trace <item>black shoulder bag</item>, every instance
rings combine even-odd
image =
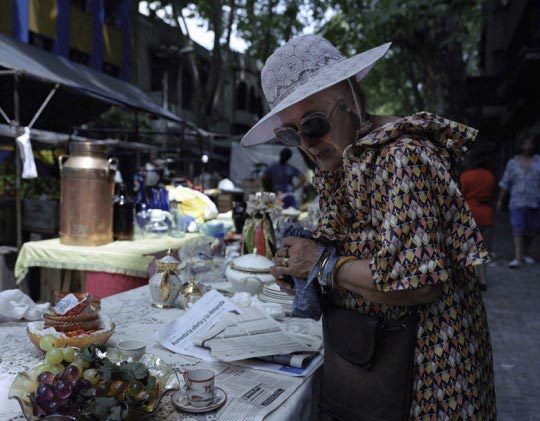
[[[414,352],[417,341],[418,306],[412,307],[405,318],[393,320],[383,319],[325,305],[323,319],[324,347],[325,351],[320,403],[322,419],[369,421],[382,420],[389,421],[407,420],[412,399],[412,390],[414,375]]]

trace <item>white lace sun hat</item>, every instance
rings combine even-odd
[[[377,61],[384,56],[391,44],[387,43],[349,58],[344,57],[328,40],[316,35],[301,35],[280,47],[267,59],[261,74],[261,81],[264,94],[271,111],[254,125],[241,140],[242,146],[252,146],[269,141],[274,138],[274,130],[282,125],[278,113],[312,95],[353,76],[360,80],[366,76]]]

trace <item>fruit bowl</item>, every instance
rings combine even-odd
[[[121,419],[131,420],[137,420],[145,418],[154,412],[158,407],[164,395],[171,391],[179,390],[180,384],[175,370],[166,364],[157,356],[150,354],[144,354],[137,362],[143,363],[146,367],[151,376],[154,376],[156,380],[156,385],[155,389],[157,393],[151,395],[150,399],[143,405],[134,407],[127,407],[122,413]],[[62,415],[56,414],[43,416],[39,417],[35,415],[32,400],[33,393],[28,390],[31,385],[36,383],[36,365],[33,369],[18,374],[11,385],[7,396],[18,401],[25,419],[30,421],[39,420],[87,420],[102,419],[90,416],[78,414],[70,415]],[[118,350],[114,348],[100,354],[101,358],[107,357],[113,363],[120,366],[125,360],[125,356]]]
[[[92,344],[105,344],[110,338],[114,332],[115,328],[115,324],[111,321],[109,317],[105,315],[101,315],[102,328],[93,332],[86,334],[70,337],[58,332],[55,332],[53,328],[44,329],[44,321],[28,322],[27,334],[34,345],[39,348],[39,343],[42,337],[46,335],[52,335],[56,337],[55,346],[60,347],[68,346],[80,348],[83,348]]]

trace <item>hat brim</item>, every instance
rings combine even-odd
[[[315,94],[336,84],[351,77],[356,76],[357,80],[363,79],[369,72],[377,61],[383,57],[390,47],[391,43],[387,43],[356,55],[350,58],[335,62],[324,67],[312,78],[307,82],[297,88],[290,94],[286,97],[273,109],[253,126],[241,140],[241,144],[246,147],[253,146],[270,141],[274,138],[274,130],[282,125],[282,121],[277,114],[289,107],[298,103],[310,96]]]

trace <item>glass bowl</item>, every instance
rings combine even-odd
[[[179,390],[180,385],[176,371],[155,355],[146,353],[137,361],[145,364],[151,375],[156,376],[156,381],[159,386],[159,392],[155,399],[146,405],[129,409],[125,419],[131,419],[136,420],[148,417],[151,414],[157,409],[163,397],[169,392]],[[76,417],[64,415],[48,415],[44,417],[34,416],[32,404],[29,398],[29,395],[24,386],[29,382],[36,381],[31,377],[31,372],[22,372],[17,375],[10,387],[8,394],[8,398],[12,398],[17,400],[21,407],[22,413],[26,420],[32,421],[39,420],[46,420],[50,421],[57,420],[83,420],[87,418],[79,416]],[[126,361],[126,356],[119,350],[114,347],[99,355],[101,357],[108,357],[113,363],[120,364],[122,361]]]

